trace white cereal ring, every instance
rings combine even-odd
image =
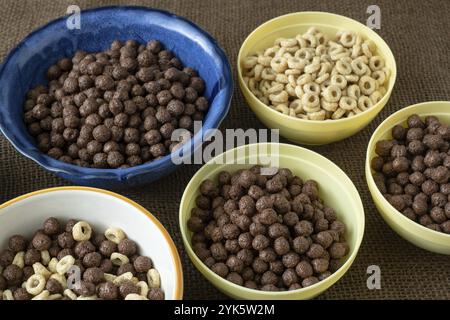
[[[384,72],[385,71],[380,70],[376,70],[378,71],[374,71],[371,75],[371,77],[375,79],[379,85],[383,85],[386,81],[386,76]]]
[[[358,58],[358,59],[353,60],[351,63],[351,67],[353,71],[355,74],[360,76],[365,74],[367,72],[368,66],[362,61],[363,60]]]
[[[256,65],[258,61],[258,57],[254,56],[248,56],[244,58],[242,62],[242,67],[245,69],[251,69]]]
[[[337,60],[335,67],[340,74],[344,75],[348,75],[352,73],[352,67],[350,64],[343,60],[339,60],[338,62]]]
[[[288,67],[291,69],[294,69],[303,70],[303,69],[305,66],[304,60],[303,60],[299,58],[294,57],[287,60]]]
[[[48,279],[51,275],[52,273],[43,265],[39,262],[37,262],[33,264],[32,267],[35,274],[39,274],[43,276],[44,276],[45,279]]]
[[[298,43],[296,39],[294,38],[284,38],[280,40],[280,46],[283,47],[287,48],[292,47],[298,45]]]
[[[129,262],[129,258],[126,256],[118,252],[113,252],[115,253],[112,253],[110,258],[113,265],[120,266],[121,266]]]
[[[309,60],[313,58],[313,55],[310,50],[307,49],[309,48],[305,48],[303,47],[295,52],[294,57],[304,60]]]
[[[321,84],[326,81],[330,78],[330,74],[329,73],[325,73],[320,75],[315,79],[315,82],[320,85]]]
[[[22,269],[23,269],[25,264],[24,260],[25,252],[23,251],[21,251],[15,254],[12,264],[16,265],[17,266]]]
[[[275,46],[268,48],[264,51],[264,56],[273,57],[271,58],[275,57],[275,56],[279,49],[280,51],[280,46],[276,45]]]
[[[339,101],[339,106],[340,108],[348,111],[348,110],[352,110],[356,108],[357,108],[357,103],[356,99],[346,96],[342,96],[340,100]]]
[[[104,236],[109,240],[117,244],[121,241],[126,238],[126,235],[123,230],[122,230],[118,228],[110,228],[106,230]]]
[[[327,43],[328,39],[326,35],[320,32],[319,32],[314,35],[316,39],[317,45],[317,46],[321,45],[325,45]]]
[[[348,96],[357,100],[361,95],[361,91],[359,86],[354,84],[347,87],[347,94]]]
[[[269,95],[269,99],[273,102],[275,102],[284,103],[288,101],[289,97],[287,92],[286,91],[282,91],[276,94],[273,94]]]
[[[11,290],[7,289],[2,292],[2,299],[0,300],[14,300],[13,294]]]
[[[275,80],[277,82],[287,84],[289,82],[288,77],[286,74],[280,73],[276,75]]]
[[[385,64],[385,62],[383,58],[379,56],[372,56],[369,61],[369,66],[372,71],[382,70],[384,68]]]
[[[339,86],[335,85],[329,85],[322,93],[322,95],[325,101],[330,102],[337,102],[340,100],[341,96],[341,90]]]
[[[134,293],[132,293],[128,294],[125,298],[125,300],[148,300],[148,298],[142,295]]]
[[[60,259],[56,265],[56,270],[58,274],[63,275],[68,272],[70,268],[74,265],[75,261],[75,259],[74,257],[70,255],[66,255],[61,260]]]
[[[338,86],[340,89],[344,89],[347,85],[347,81],[345,77],[341,75],[337,74],[336,74],[331,77],[331,84],[334,85]]]
[[[78,221],[73,227],[72,231],[72,235],[75,241],[85,241],[89,240],[92,234],[92,228],[88,222],[84,221]]]
[[[297,97],[301,99],[302,95],[303,97],[304,92],[302,88],[302,86],[298,85],[297,85],[294,90],[295,90],[295,93]]]
[[[254,76],[255,80],[260,81],[261,79],[261,75],[264,68],[264,66],[260,64],[258,64],[253,68],[254,72]]]
[[[327,54],[327,49],[325,45],[321,44],[316,47],[315,52],[316,56],[322,56]]]
[[[318,95],[320,92],[320,85],[314,82],[310,82],[303,85],[303,91],[306,93],[312,93]]]
[[[289,109],[286,104],[277,104],[279,105],[275,106],[275,110],[283,114],[284,114],[288,115],[289,113]]]
[[[289,103],[289,108],[294,110],[296,114],[304,112],[302,104],[300,99],[296,99]]]
[[[358,82],[360,77],[358,75],[352,74],[350,75],[348,75],[344,76],[347,81],[347,83],[356,83]]]
[[[50,263],[51,258],[49,253],[48,250],[43,250],[45,251],[41,251],[41,261],[43,265],[48,265],[49,261]]]
[[[43,290],[43,291],[31,299],[34,300],[48,300],[48,299],[50,295],[49,291],[47,290]]]
[[[331,117],[331,119],[336,120],[342,118],[345,114],[346,112],[347,111],[341,108],[339,108],[334,112],[333,113]]]
[[[307,43],[307,47],[310,47],[315,48],[319,44],[315,35],[310,34],[306,33],[307,34],[303,34],[302,37],[306,42]]]
[[[261,78],[265,80],[269,80],[271,81],[275,80],[276,76],[276,72],[273,69],[269,68],[264,68],[261,73]]]
[[[64,296],[72,300],[77,300],[77,295],[70,289],[65,289],[63,293]]]
[[[320,100],[317,94],[315,94],[311,92],[306,92],[302,97],[301,102],[302,100],[303,109],[308,113],[312,112],[316,112],[320,110]]]
[[[140,281],[136,283],[136,285],[139,289],[139,295],[144,296],[146,297],[148,293],[149,289],[147,282],[143,281]]]
[[[308,115],[308,120],[325,120],[326,112],[325,110],[321,110],[319,111],[306,114]]]
[[[273,70],[278,73],[282,73],[288,68],[287,59],[283,57],[276,57],[272,59],[270,65]]]
[[[288,69],[284,72],[286,76],[292,75],[299,76],[302,72],[301,70],[297,69]]]
[[[312,63],[310,64],[305,66],[304,71],[306,73],[312,74],[313,73],[318,72],[321,67],[320,63]]]
[[[363,111],[364,111],[372,107],[373,106],[373,102],[371,100],[368,96],[363,95],[359,97],[358,102],[358,108]]]
[[[287,84],[285,87],[285,91],[287,92],[290,97],[296,97],[295,88],[295,87],[290,84]]]
[[[376,80],[368,76],[365,75],[360,78],[359,83],[358,83],[362,93],[366,95],[370,95],[371,94],[376,90],[377,86]]]
[[[257,59],[257,63],[263,65],[265,67],[269,67],[270,65],[270,63],[272,59],[272,57],[263,55],[259,55]]]
[[[381,92],[377,90],[373,92],[370,96],[371,97],[369,97],[373,104],[375,104],[379,102],[382,98],[384,96],[380,93]]]
[[[55,257],[53,257],[48,264],[48,269],[50,272],[54,274],[57,273],[56,268],[57,262],[58,264],[58,259]]]
[[[313,81],[312,75],[310,74],[303,74],[297,78],[297,85],[302,86],[305,84]]]
[[[34,296],[35,296],[41,293],[44,289],[46,284],[46,280],[44,276],[40,274],[33,274],[27,279],[25,287],[26,291],[30,294]]]
[[[321,106],[325,111],[332,112],[336,111],[338,108],[339,107],[337,102],[329,102],[323,99],[321,101]]]
[[[347,48],[349,48],[353,46],[355,44],[356,40],[356,36],[354,32],[348,31],[343,31],[340,36],[339,40],[342,45]]]
[[[151,288],[160,288],[161,286],[160,276],[159,272],[155,269],[149,269],[147,273],[147,281],[150,289]]]
[[[272,86],[268,89],[267,88],[267,93],[270,94],[277,93],[283,90],[284,89],[284,85],[281,83],[276,82],[272,82]]]

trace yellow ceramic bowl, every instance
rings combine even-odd
[[[387,44],[379,35],[361,23],[346,17],[334,14],[322,12],[299,12],[277,17],[261,25],[250,34],[241,46],[238,57],[238,72],[239,84],[245,98],[250,107],[260,120],[268,127],[274,129],[279,129],[282,136],[296,143],[315,145],[325,144],[341,140],[353,135],[370,123],[386,104],[391,94],[396,78],[397,71],[394,56]],[[371,39],[377,46],[379,55],[385,59],[386,65],[391,71],[391,75],[389,79],[385,96],[376,104],[368,110],[350,118],[345,118],[337,120],[317,121],[294,118],[280,113],[262,103],[248,88],[244,83],[241,65],[242,60],[248,55],[273,45],[274,40],[280,37],[293,37],[300,33],[305,33],[310,26],[316,26],[323,32],[330,36],[334,37],[337,31],[344,29],[355,31],[366,39]]]
[[[419,247],[433,252],[450,255],[450,235],[435,231],[425,227],[411,220],[398,211],[386,200],[377,187],[374,181],[370,164],[372,158],[376,156],[375,151],[375,146],[377,141],[385,139],[392,139],[391,130],[394,126],[399,124],[405,126],[407,118],[413,114],[417,114],[423,117],[433,115],[438,117],[443,123],[450,124],[450,102],[437,101],[417,104],[400,110],[389,117],[378,127],[372,136],[368,146],[365,169],[366,171],[366,178],[370,192],[377,208],[383,218],[400,236]]]
[[[363,237],[365,220],[363,207],[357,190],[352,182],[342,170],[328,159],[314,152],[297,146],[282,144],[260,144],[246,145],[226,152],[210,161],[195,174],[187,186],[181,200],[179,221],[183,240],[186,250],[193,264],[209,281],[221,291],[232,298],[241,299],[308,299],[318,295],[339,280],[347,271],[355,259]],[[267,164],[268,159],[275,161],[279,158],[278,166],[291,169],[294,174],[306,179],[314,179],[319,183],[320,195],[324,202],[335,209],[339,219],[343,221],[347,227],[346,237],[350,247],[350,251],[342,267],[329,277],[313,286],[292,291],[278,292],[267,292],[249,289],[232,283],[222,278],[209,269],[195,254],[191,246],[191,233],[186,226],[192,209],[195,205],[195,198],[199,193],[198,188],[203,180],[208,179],[217,180],[218,173],[223,170],[233,172],[243,168],[251,167],[254,163]],[[220,159],[229,159],[233,157],[234,161],[222,161],[223,164],[218,164]],[[272,166],[277,164],[273,161]]]

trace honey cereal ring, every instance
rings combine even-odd
[[[337,74],[336,74],[331,77],[331,84],[334,85],[338,86],[340,89],[344,89],[347,85],[347,81],[345,77],[341,75]]]
[[[264,68],[264,66],[260,64],[258,64],[253,68],[254,72],[254,76],[255,80],[260,81],[261,79],[261,75]]]
[[[119,285],[120,285],[125,282],[129,281],[133,278],[133,274],[131,272],[127,272],[122,274],[121,275],[116,277],[113,281],[114,284]]]
[[[32,265],[32,269],[33,268],[35,274],[39,274],[43,276],[44,276],[45,279],[47,279],[51,276],[51,272],[43,265],[39,262],[37,262]]]
[[[87,221],[78,221],[73,227],[72,231],[72,235],[75,241],[85,241],[89,240],[92,234],[92,228]]]
[[[339,106],[341,109],[348,110],[352,110],[356,108],[357,107],[357,103],[356,99],[346,96],[342,96],[340,100],[339,101]]]
[[[139,295],[143,296],[147,296],[149,289],[148,284],[144,281],[140,281],[136,283],[136,285],[139,289]]]
[[[280,104],[275,107],[275,110],[281,113],[288,115],[289,113],[289,108],[284,104]]]
[[[379,70],[375,71],[374,71],[371,76],[374,80],[375,79],[380,86],[384,84],[386,81],[386,76],[384,72],[385,71]]]
[[[74,265],[75,261],[75,259],[74,257],[70,255],[66,255],[61,260],[60,259],[56,265],[56,270],[58,274],[63,275],[68,272],[70,268]]]
[[[272,59],[272,57],[263,55],[259,55],[257,59],[257,63],[265,67],[269,67]]]
[[[118,228],[110,228],[105,231],[105,234],[104,234],[107,239],[115,243],[115,244],[119,244],[119,242],[126,238],[126,235],[123,230],[122,230]]]
[[[288,77],[286,74],[280,74],[282,73],[278,74],[277,73],[275,80],[277,82],[287,84],[289,82]]]
[[[70,289],[65,289],[63,293],[64,296],[72,300],[77,300],[77,295]]]
[[[17,252],[13,259],[12,264],[16,265],[17,266],[22,269],[24,268],[25,264],[24,260],[25,252],[23,251],[19,251],[21,252]]]
[[[242,62],[242,67],[245,69],[252,69],[258,62],[258,57],[254,56],[248,56],[244,58]]]
[[[308,120],[325,120],[326,113],[325,110],[321,110],[319,111],[306,114],[308,115]]]
[[[329,73],[325,73],[321,75],[320,75],[315,79],[315,83],[319,84],[319,85],[321,84],[330,78],[330,74]]]
[[[293,57],[289,59],[287,59],[288,68],[293,69],[303,70],[303,69],[305,66],[304,60],[303,60],[299,58]]]
[[[261,73],[261,78],[265,80],[269,80],[271,81],[275,80],[276,76],[276,72],[273,69],[269,68],[264,68]]]
[[[45,251],[41,251],[41,261],[43,265],[48,265],[48,262],[49,264],[51,258],[49,253],[48,250],[43,250]]]
[[[338,60],[340,61],[337,61],[335,67],[338,72],[343,75],[348,75],[352,73],[352,66],[348,63],[342,60]]]
[[[142,295],[134,293],[129,293],[125,298],[125,300],[149,300],[148,298]]]
[[[110,259],[113,265],[119,266],[123,265],[127,263],[129,263],[129,258],[126,256],[118,252],[114,252],[113,254],[112,252]]]
[[[322,95],[325,101],[330,102],[337,102],[340,100],[341,96],[341,89],[339,86],[335,85],[329,85],[322,93]]]
[[[345,47],[348,48],[352,47],[355,43],[356,39],[356,36],[354,32],[348,31],[343,31],[340,36],[339,39],[340,43]]]
[[[317,94],[315,94],[311,92],[306,92],[302,97],[301,101],[302,101],[303,108],[307,113],[319,111],[320,107],[320,100]]]
[[[285,90],[288,94],[291,97],[295,97],[296,95],[295,91],[295,87],[294,86],[293,87],[290,83],[285,86]]]
[[[147,273],[147,281],[150,289],[151,288],[160,288],[161,285],[160,280],[160,276],[159,272],[155,269],[149,269]]]
[[[321,107],[326,111],[333,112],[337,110],[339,106],[337,102],[329,102],[323,99],[321,101]]]
[[[363,60],[358,58],[358,59],[353,60],[351,63],[351,68],[355,74],[360,76],[365,74],[367,72],[368,66],[362,61]]]
[[[347,81],[347,83],[356,83],[358,82],[360,77],[358,75],[352,74],[350,75],[348,75],[344,76]]]
[[[341,108],[339,108],[334,112],[333,113],[331,117],[331,119],[335,120],[340,119],[345,115],[346,112],[347,111]]]
[[[11,290],[7,289],[2,292],[2,300],[14,300],[14,298]]]
[[[361,91],[359,86],[357,85],[351,85],[347,87],[347,94],[348,96],[357,100],[361,95]]]
[[[303,34],[302,37],[306,42],[307,43],[307,47],[311,47],[313,48],[317,47],[318,43],[317,38],[316,39],[315,35],[306,33],[307,34]]]
[[[373,104],[375,104],[379,102],[382,98],[384,96],[380,93],[381,92],[377,90],[373,92],[369,97]]]
[[[369,66],[372,71],[376,71],[381,70],[384,68],[385,63],[383,58],[379,56],[372,56],[369,61]]]
[[[270,65],[273,70],[278,73],[282,73],[288,68],[287,59],[283,57],[276,57],[272,59]]]
[[[48,264],[48,269],[51,273],[55,273],[57,272],[56,270],[56,266],[58,262],[58,259],[55,257],[53,257]]]
[[[376,80],[370,77],[365,75],[360,78],[359,83],[358,83],[362,93],[366,95],[369,95],[373,93],[376,89]]]
[[[269,95],[269,99],[273,102],[275,102],[284,103],[288,101],[289,97],[288,98],[288,93],[286,91],[282,91],[276,94],[273,94]]]
[[[44,276],[40,274],[32,274],[27,280],[25,286],[26,291],[30,294],[34,296],[35,296],[41,293],[44,289],[46,284],[46,280]]]
[[[315,94],[319,94],[320,92],[320,88],[319,84],[318,84],[314,82],[310,82],[303,85],[303,90],[305,93],[309,93],[310,92]]]
[[[372,107],[373,105],[373,103],[370,98],[364,95],[363,95],[358,98],[358,108],[363,111],[364,111]]]

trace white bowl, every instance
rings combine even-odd
[[[0,205],[0,250],[6,248],[9,237],[15,234],[20,234],[30,238],[36,230],[41,228],[46,218],[53,217],[66,221],[71,218],[88,221],[96,231],[103,232],[110,227],[118,227],[124,230],[128,237],[137,243],[141,254],[150,257],[161,276],[161,283],[166,299],[175,300],[182,299],[183,291],[183,279],[181,263],[177,250],[169,234],[158,220],[144,208],[138,204],[120,195],[105,190],[83,187],[61,187],[42,190],[23,195]]]

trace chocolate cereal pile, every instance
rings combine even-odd
[[[108,51],[96,53],[77,52],[72,59],[63,58],[47,70],[48,87],[39,86],[27,93],[27,99],[24,106],[24,120],[31,135],[36,138],[37,144],[41,151],[58,160],[85,167],[106,168],[127,168],[157,159],[171,152],[191,137],[186,136],[180,141],[171,140],[172,132],[179,127],[193,132],[193,121],[202,121],[209,107],[206,97],[202,96],[205,89],[205,83],[191,67],[184,68],[180,60],[170,51],[164,50],[160,42],[153,40],[144,45],[130,39],[123,44],[119,41],[114,41]]]
[[[0,300],[95,300],[99,299],[110,300],[116,299],[135,300],[164,300],[164,293],[161,288],[159,272],[153,268],[152,259],[140,255],[137,245],[133,240],[128,239],[123,231],[118,228],[108,228],[104,234],[96,233],[86,221],[69,220],[64,226],[57,219],[52,217],[45,221],[42,228],[36,232],[30,241],[20,235],[13,235],[9,240],[9,247],[0,253]]]
[[[392,140],[382,140],[377,143],[375,152],[378,156],[372,159],[371,166],[374,171],[373,177],[379,189],[392,206],[409,218],[433,230],[450,234],[450,126],[442,123],[435,116],[427,116],[424,121],[416,114],[407,118],[407,128],[397,125],[392,130]]]
[[[323,203],[319,196],[319,186],[315,180],[304,181],[286,168],[279,169],[274,176],[261,175],[259,165],[246,170],[240,170],[234,173],[219,172],[218,183],[208,180],[203,181],[200,187],[200,194],[196,199],[196,205],[188,222],[188,228],[193,232],[192,245],[195,253],[212,271],[231,282],[248,288],[269,291],[293,290],[310,286],[328,277],[340,267],[342,260],[350,251],[344,237],[345,225],[337,219],[335,211]]]

